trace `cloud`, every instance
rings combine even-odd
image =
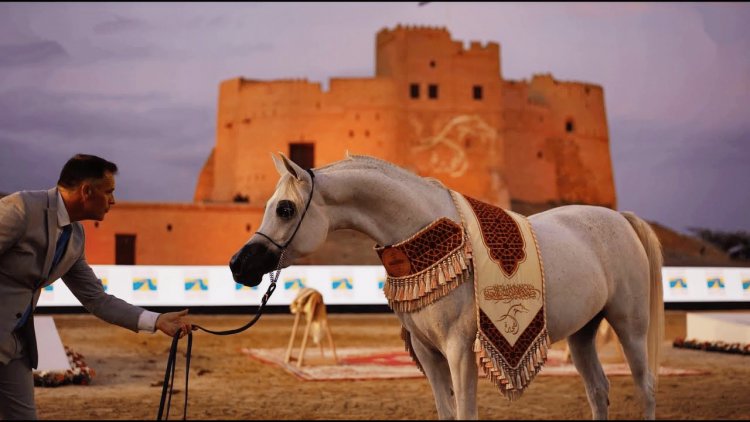
[[[144,21],[139,19],[127,18],[120,16],[116,16],[113,20],[109,20],[96,24],[93,28],[93,32],[100,34],[109,34],[125,32],[139,31],[152,28]]]
[[[675,126],[660,120],[641,121],[615,120],[610,125],[611,152],[619,209],[635,211],[649,220],[654,220],[678,230],[685,231],[690,227],[702,227],[724,230],[750,230],[750,221],[747,217],[747,211],[750,207],[750,192],[743,182],[750,179],[750,123],[742,123],[720,130],[697,130],[692,126]]]
[[[21,190],[35,190],[48,189],[54,186],[58,179],[60,170],[68,158],[55,153],[52,148],[42,149],[35,148],[0,134],[0,145],[3,152],[0,156],[0,192],[7,194]]]
[[[121,199],[161,201],[191,201],[199,172],[213,144],[214,108],[210,106],[202,107],[180,105],[158,95],[114,96],[50,92],[37,89],[19,89],[0,95],[0,147],[3,151],[0,172],[0,191],[10,192],[22,189],[43,188],[56,181],[61,167],[70,156],[80,152],[99,155],[117,163],[120,168],[118,190]]]
[[[330,78],[374,76],[374,36],[383,27],[393,29],[397,23],[446,26],[454,40],[500,43],[502,73],[506,79],[527,79],[536,73],[551,72],[556,79],[592,82],[604,88],[617,193],[620,204],[673,227],[727,225],[747,227],[748,219],[737,213],[750,208],[746,193],[727,182],[750,179],[747,173],[750,108],[750,49],[749,4],[659,3],[556,4],[490,3],[432,3],[420,8],[417,3],[257,3],[192,3],[181,5],[165,3],[10,3],[0,5],[0,149],[20,156],[0,162],[0,191],[9,189],[3,184],[19,179],[15,186],[40,181],[31,169],[49,173],[47,179],[55,179],[62,161],[77,152],[97,152],[122,165],[118,189],[122,199],[190,201],[199,170],[214,143],[216,97],[220,81],[237,76],[261,80],[300,78],[327,85]],[[28,157],[48,157],[41,167],[31,166]]]
[[[694,5],[695,9],[701,17],[703,21],[705,31],[716,44],[731,44],[750,41],[750,31],[748,31],[748,22],[750,22],[750,4],[746,3],[727,3],[719,5],[713,4],[698,3]]]
[[[60,60],[70,57],[60,43],[53,41],[35,41],[19,44],[0,44],[0,66],[17,66],[57,62]]]

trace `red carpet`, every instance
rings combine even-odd
[[[415,366],[407,352],[392,348],[337,348],[338,364],[334,364],[330,350],[325,349],[325,355],[322,359],[318,348],[308,349],[301,368],[297,367],[295,361],[284,363],[285,349],[249,349],[243,348],[242,352],[261,362],[281,368],[303,380],[314,381],[337,380],[367,380],[407,378],[420,378],[424,376]],[[550,353],[547,362],[538,376],[579,376],[572,364],[563,362],[562,351],[553,349]],[[607,376],[631,375],[626,363],[606,363],[602,365]],[[697,375],[709,373],[705,371],[660,367],[660,376],[687,375]]]

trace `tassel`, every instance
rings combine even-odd
[[[433,290],[437,290],[439,287],[440,286],[438,280],[434,278],[431,278],[430,281]],[[438,292],[439,294],[439,291]]]
[[[438,272],[438,276],[439,284],[441,285],[445,285],[446,283],[446,279],[444,275],[442,270],[438,271],[436,272]]]
[[[460,258],[460,254],[457,254],[451,261],[452,266],[455,273],[460,275],[463,271],[459,262]]]
[[[465,271],[467,268],[467,266],[463,256],[459,255],[458,260],[458,264],[459,264],[462,271]]]
[[[455,279],[457,274],[453,262],[454,262],[452,257],[449,257],[448,261],[446,263],[447,270],[450,275],[450,279]]]
[[[482,350],[482,345],[480,339],[479,334],[477,334],[474,344],[473,349],[474,352],[481,352]]]

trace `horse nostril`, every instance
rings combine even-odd
[[[262,245],[258,243],[254,243],[249,245],[248,245],[244,248],[247,254],[251,256],[255,256],[264,251],[265,251],[266,248]]]
[[[232,273],[236,274],[240,272],[241,268],[241,260],[239,257],[241,252],[237,252],[230,260],[229,265],[232,272]]]

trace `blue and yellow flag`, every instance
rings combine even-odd
[[[345,277],[345,278],[336,279],[332,280],[332,289],[335,290],[351,290],[354,288],[350,279]]]
[[[134,278],[133,281],[133,291],[157,291],[157,283],[156,279],[148,278]]]
[[[306,287],[305,284],[301,278],[296,278],[294,279],[285,280],[284,282],[284,286],[285,290],[302,289]]]
[[[669,285],[671,289],[687,289],[687,283],[684,278],[680,277],[676,278],[674,278],[669,280]]]
[[[186,278],[184,282],[184,287],[185,291],[208,291],[208,280],[203,278]]]
[[[706,280],[708,289],[711,290],[715,290],[724,289],[725,285],[723,279],[720,277],[713,277],[715,278],[710,278]]]

